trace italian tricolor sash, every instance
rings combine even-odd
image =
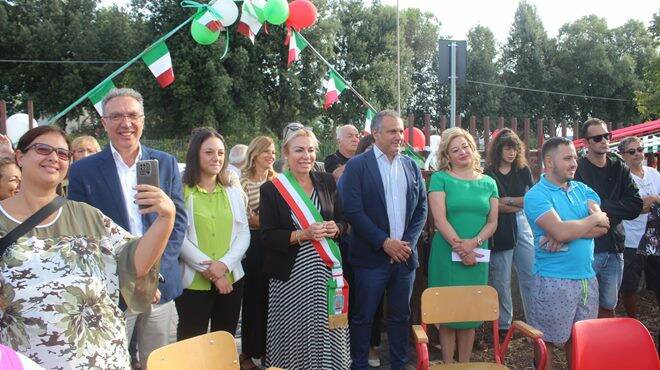
[[[347,326],[348,322],[349,287],[343,275],[342,260],[339,247],[332,239],[326,238],[320,240],[311,240],[312,244],[324,263],[332,271],[332,276],[327,283],[327,306],[329,318],[329,325],[331,329]],[[272,180],[273,183],[300,222],[303,229],[307,229],[312,224],[324,221],[319,211],[291,173],[288,171]]]

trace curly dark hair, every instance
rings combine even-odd
[[[502,152],[505,147],[512,147],[516,149],[516,157],[514,160],[513,164],[516,168],[521,169],[528,166],[525,154],[526,149],[525,145],[516,133],[512,130],[508,128],[502,128],[496,135],[489,145],[487,153],[487,160],[486,167],[492,169],[497,169],[502,161]]]

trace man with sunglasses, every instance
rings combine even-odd
[[[129,310],[125,311],[127,332],[129,342],[135,329],[140,360],[142,368],[146,368],[147,358],[152,351],[169,343],[171,323],[176,312],[174,301],[182,292],[182,286],[178,260],[187,223],[183,200],[182,184],[176,159],[171,155],[148,147],[140,143],[144,125],[144,115],[143,98],[139,92],[128,88],[110,90],[103,100],[103,112],[102,123],[109,139],[109,144],[100,152],[75,162],[71,167],[69,177],[68,199],[87,203],[97,208],[123,228],[135,236],[141,236],[155,220],[156,214],[141,214],[138,205],[133,202],[137,178],[136,163],[141,160],[157,159],[158,163],[160,188],[175,202],[176,214],[174,227],[165,250],[160,260],[160,274],[162,278],[150,312],[138,313]]]
[[[637,318],[638,308],[637,302],[641,278],[645,275],[647,289],[654,291],[660,307],[660,257],[652,255],[647,256],[637,253],[643,235],[646,231],[649,213],[652,205],[660,203],[660,174],[655,168],[644,166],[644,147],[640,139],[635,136],[624,138],[618,145],[618,149],[629,167],[633,179],[637,185],[643,201],[642,213],[635,220],[622,221],[626,234],[624,256],[624,262],[623,281],[621,286],[622,302],[628,316],[633,318]]]
[[[623,256],[625,232],[621,221],[635,219],[641,212],[643,203],[636,186],[625,163],[617,156],[613,154],[609,155],[609,146],[611,135],[605,122],[597,118],[591,118],[583,123],[579,135],[584,138],[587,149],[587,155],[579,159],[575,179],[584,183],[596,191],[601,200],[601,207],[610,219],[610,230],[605,234],[595,239],[595,249],[593,265],[599,283],[599,317],[614,317],[614,309],[617,305],[618,293],[623,278]]]

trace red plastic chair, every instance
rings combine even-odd
[[[572,331],[572,353],[571,370],[589,370],[593,369],[604,370],[610,369],[615,370],[625,369],[660,370],[660,363],[653,339],[645,326],[637,320],[630,318],[611,318],[607,319],[595,319],[579,321],[574,324]]]
[[[454,370],[474,370],[478,369],[499,370],[508,369],[503,364],[510,340],[516,331],[531,339],[539,349],[541,353],[541,362],[538,369],[544,370],[547,359],[546,346],[542,339],[544,333],[521,321],[514,321],[501,346],[499,339],[499,306],[497,292],[493,287],[482,285],[484,286],[461,286],[428,288],[423,292],[421,301],[422,325],[413,325],[413,330],[417,355],[417,370],[439,369]],[[466,321],[492,321],[495,363],[478,363],[474,362],[466,363],[440,364],[429,366],[428,339],[425,327],[430,324],[437,324],[459,322]]]

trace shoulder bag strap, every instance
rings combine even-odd
[[[0,240],[0,257],[4,254],[5,250],[19,238],[38,225],[50,215],[64,205],[66,198],[58,196],[40,209],[23,222],[13,229]]]

